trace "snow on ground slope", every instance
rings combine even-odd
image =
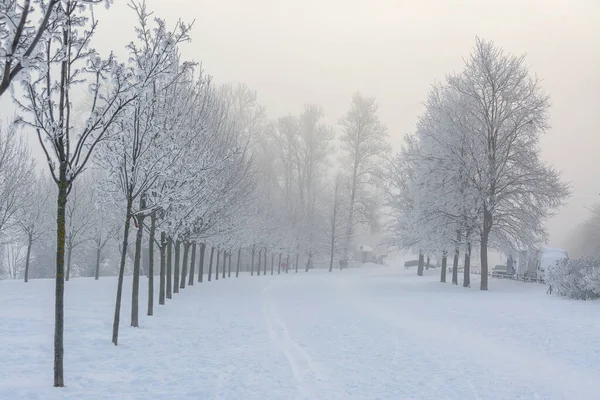
[[[370,267],[360,270],[313,271],[269,276],[232,278],[189,286],[165,306],[156,306],[155,317],[142,316],[140,329],[129,328],[130,292],[125,291],[119,348],[110,343],[116,279],[73,279],[66,287],[65,376],[67,388],[52,389],[53,281],[0,282],[0,399],[229,399],[233,400],[290,399],[597,399],[600,392],[600,304],[596,302],[576,302],[546,295],[544,286],[492,279],[490,292],[478,292],[475,278],[471,290],[437,282],[437,270],[426,271],[427,277],[415,277],[415,270]],[[145,312],[145,295],[139,302]]]

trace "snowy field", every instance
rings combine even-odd
[[[470,290],[438,282],[437,270],[426,271],[428,277],[415,277],[415,270],[375,267],[356,270],[305,273],[233,278],[190,286],[163,307],[155,306],[155,317],[145,317],[145,296],[140,301],[144,315],[139,329],[129,328],[130,279],[126,281],[119,348],[110,343],[116,280],[110,277],[99,280],[73,279],[66,288],[65,374],[67,388],[52,389],[53,281],[35,280],[29,283],[1,281],[0,291],[0,399],[177,399],[284,400],[303,399],[340,400],[363,399],[598,399],[600,391],[600,303],[572,301],[545,295],[546,286],[492,279],[489,292],[479,292],[476,277]]]

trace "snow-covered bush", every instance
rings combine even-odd
[[[585,300],[595,299],[600,297],[600,258],[594,257],[586,257],[569,260],[560,261],[555,267],[549,269],[546,273],[546,282],[552,286],[553,290],[556,294],[576,299]]]

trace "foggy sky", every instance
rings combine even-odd
[[[600,161],[596,156],[600,149],[600,0],[418,0],[411,1],[367,0],[147,0],[148,7],[172,25],[180,16],[187,22],[195,21],[191,43],[183,46],[183,57],[202,62],[205,70],[219,83],[242,81],[258,91],[259,101],[266,106],[269,118],[299,113],[304,103],[317,103],[324,106],[328,122],[333,124],[339,135],[338,119],[348,108],[352,93],[358,90],[379,100],[381,119],[387,124],[393,146],[398,149],[405,134],[413,131],[424,100],[432,82],[443,79],[445,74],[459,71],[474,44],[476,35],[493,40],[506,51],[515,54],[526,53],[531,71],[543,79],[543,86],[552,99],[551,122],[552,128],[543,139],[543,158],[563,172],[564,178],[572,183],[573,195],[557,217],[550,221],[551,247],[565,246],[567,232],[587,217],[588,211],[583,208],[600,200]],[[112,9],[96,13],[101,24],[94,45],[103,52],[114,48],[122,57],[124,45],[133,38],[134,13],[126,5],[126,0],[116,0]]]

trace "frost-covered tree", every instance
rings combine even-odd
[[[560,174],[540,159],[539,137],[549,128],[549,97],[542,91],[540,79],[530,75],[523,56],[513,56],[506,53],[492,42],[479,39],[461,74],[450,77],[448,84],[462,95],[466,114],[470,117],[463,126],[472,135],[470,154],[474,161],[475,171],[473,185],[478,192],[481,208],[481,223],[479,235],[481,263],[481,290],[488,290],[488,247],[495,242],[513,243],[516,248],[545,241],[547,238],[543,223],[562,203],[569,193],[568,187],[560,180]]]
[[[63,364],[64,281],[66,226],[66,205],[72,184],[83,171],[96,148],[127,106],[135,97],[129,81],[129,74],[122,65],[118,64],[112,55],[103,60],[89,45],[98,24],[92,17],[92,10],[87,4],[73,0],[66,0],[58,3],[53,10],[54,19],[47,29],[49,33],[43,47],[41,68],[34,78],[25,82],[24,98],[17,100],[23,115],[20,122],[34,129],[46,157],[51,175],[58,187],[57,204],[56,293],[55,299],[56,319],[55,329],[54,386],[64,387]],[[77,127],[72,120],[73,104],[72,95],[83,88],[87,88],[93,100],[85,111],[85,124]]]
[[[349,203],[349,210],[347,228],[347,235],[343,259],[347,262],[352,237],[357,220],[361,219],[365,222],[363,217],[370,211],[370,207],[364,207],[369,203],[368,192],[365,186],[369,184],[377,170],[378,161],[389,151],[387,128],[380,120],[377,114],[378,106],[374,97],[366,97],[356,92],[353,96],[349,110],[339,121],[343,132],[340,138],[344,155],[344,167],[349,169],[350,180]]]
[[[124,116],[114,128],[115,133],[102,144],[97,160],[99,165],[108,171],[108,181],[115,184],[107,188],[107,193],[111,193],[117,202],[124,204],[124,230],[113,329],[113,343],[117,346],[120,315],[121,297],[130,224],[131,219],[136,218],[139,223],[136,238],[136,252],[134,259],[131,323],[134,328],[138,326],[138,303],[141,250],[144,219],[152,213],[155,207],[151,190],[161,177],[184,144],[173,139],[173,131],[161,125],[169,116],[160,113],[175,112],[172,108],[159,108],[169,103],[163,98],[174,92],[168,90],[191,74],[192,63],[180,63],[178,52],[179,44],[189,40],[190,26],[179,21],[173,31],[169,31],[164,21],[156,18],[154,27],[150,23],[150,15],[144,3],[131,2],[130,6],[136,14],[138,21],[136,29],[137,41],[129,43],[130,64],[128,69],[134,89],[135,97],[125,111]],[[174,104],[179,104],[176,97],[169,100]]]
[[[349,197],[346,193],[349,185],[346,178],[343,174],[339,173],[334,176],[332,186],[327,192],[327,196],[322,202],[322,210],[321,214],[324,218],[322,219],[323,223],[321,227],[325,239],[324,243],[327,243],[327,250],[329,253],[329,272],[333,270],[334,256],[343,250],[345,243],[347,228],[345,224],[348,222],[349,202]]]
[[[71,274],[71,263],[73,250],[85,244],[92,239],[90,235],[94,222],[93,217],[94,213],[93,194],[94,189],[93,183],[84,176],[72,184],[69,200],[66,206],[66,244],[65,242],[67,256],[66,273],[65,277],[68,282]]]
[[[59,6],[60,0],[3,0],[0,4],[0,98],[10,87],[12,82],[19,76],[24,81],[30,80],[22,77],[24,72],[33,72],[40,68],[44,68],[45,55],[44,47],[51,38],[53,25],[61,14],[55,10]],[[108,7],[113,0],[81,0],[78,2],[91,4],[104,3]]]
[[[38,242],[48,231],[51,227],[52,205],[50,201],[51,197],[48,193],[53,193],[55,187],[48,177],[41,175],[34,176],[32,183],[32,188],[27,199],[24,199],[23,206],[18,214],[17,218],[19,226],[26,239],[26,249],[24,276],[24,281],[28,283],[31,257],[31,252],[33,244]]]
[[[0,126],[0,242],[6,241],[5,235],[6,231],[16,226],[19,222],[20,210],[28,203],[32,196],[35,184],[34,165],[30,151],[24,141],[19,135],[15,127],[11,125],[7,126]]]

